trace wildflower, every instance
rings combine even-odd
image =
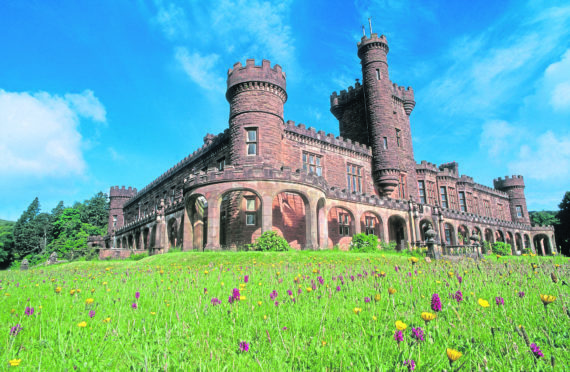
[[[306,290],[307,292],[311,292],[312,290],[312,288],[311,287],[307,287]]]
[[[232,292],[232,296],[234,300],[239,300],[240,298],[240,293],[238,289],[236,288],[234,288]],[[233,302],[232,300],[230,303]]]
[[[274,289],[270,294],[270,298],[272,301],[276,299],[275,298],[279,295],[278,294]]]
[[[249,350],[249,344],[247,342],[243,341],[241,343],[240,341],[239,347],[240,351],[244,352],[248,352]]]
[[[525,296],[525,292],[521,291],[519,291],[518,294],[519,297],[522,298]]]
[[[276,300],[274,304],[277,308],[279,306],[279,302],[277,301]]]
[[[448,348],[446,350],[447,356],[451,364],[460,358],[463,354],[457,350]]]
[[[403,331],[407,328],[407,324],[403,323],[403,322],[399,320],[395,322],[395,325],[398,330]]]
[[[244,277],[244,283],[248,283],[249,277],[250,276],[246,275]]]
[[[93,298],[88,298],[87,300],[86,298],[86,302],[85,300],[86,305],[90,305],[93,304],[94,300]]]
[[[131,309],[137,309],[138,307],[136,303],[132,303],[131,307],[133,308]]]
[[[397,340],[398,346],[400,342],[403,341],[403,335],[402,331],[398,330],[396,332],[395,330],[394,338],[396,342]]]
[[[530,346],[531,349],[533,353],[536,358],[540,358],[544,357],[544,355],[538,346],[534,343],[533,342]]]
[[[501,297],[496,297],[495,300],[496,300],[496,304],[499,306],[505,305],[504,304],[504,299]]]
[[[140,292],[136,292],[135,295],[135,299],[139,299],[140,297]],[[207,292],[206,288],[205,291]]]
[[[490,306],[488,302],[489,301],[484,300],[480,298],[478,300],[478,304],[484,308],[486,308]]]
[[[414,370],[416,366],[415,361],[410,359],[411,360],[408,360],[404,361],[403,365],[406,366],[407,366],[409,372],[410,371],[414,371]]]
[[[374,299],[376,302],[380,301],[381,297],[381,296],[378,292],[376,295],[375,293]]]
[[[77,290],[73,289],[72,290],[71,289],[69,293],[71,294],[69,295],[74,295],[76,291]]]
[[[10,366],[15,367],[15,366],[19,366],[20,362],[21,364],[21,359],[14,359],[9,361]]]
[[[442,310],[442,306],[440,298],[438,294],[436,293],[435,292],[432,296],[431,303],[431,309],[436,312],[438,312]]]
[[[337,286],[336,289],[337,292],[341,291],[341,287],[339,286]]]
[[[111,319],[110,317],[106,317],[108,318],[104,318],[102,321],[105,323],[109,323]]]
[[[58,286],[58,287],[55,288],[55,292],[58,293],[60,293],[62,289],[62,288]]]
[[[87,325],[88,324],[84,321],[81,322],[76,325],[81,328],[85,328]]]
[[[556,299],[556,297],[551,295],[545,295],[541,294],[540,296],[541,300],[543,303],[545,307],[549,304],[555,301]]]
[[[461,276],[457,275],[457,279],[460,285],[461,283],[462,285],[462,280],[463,280]]]
[[[419,259],[416,257],[411,257],[408,259],[412,264],[413,265],[419,262]]]
[[[424,339],[424,330],[419,327],[416,328],[412,327],[412,337],[415,339],[419,341],[423,341]]]
[[[11,327],[10,331],[10,335],[13,336],[17,336],[22,329],[22,328],[19,323],[15,326]]]
[[[150,312],[151,315],[156,315],[156,312]]]
[[[96,312],[92,310],[90,311],[89,312],[89,317],[92,318],[94,317],[96,313],[94,313]]]
[[[364,300],[365,303],[368,303],[372,300],[368,297],[365,297]]]
[[[221,303],[221,301],[217,298],[215,297],[211,299],[211,302],[212,306],[220,305]]]
[[[377,319],[376,315],[375,317],[374,315],[372,318],[373,321],[376,321]]]
[[[461,291],[462,290],[458,290],[453,296],[453,297],[459,304],[463,299],[463,295]]]
[[[396,293],[397,292],[396,289],[395,289],[391,287],[388,289],[389,294],[391,295]]]
[[[361,313],[362,309],[358,307],[355,307],[353,310],[353,312],[357,315],[359,315]]]
[[[428,312],[422,312],[421,315],[421,317],[426,323],[436,318],[437,316],[436,314]]]

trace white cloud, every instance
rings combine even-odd
[[[570,108],[570,49],[568,49],[561,58],[561,60],[550,65],[545,71],[544,80],[545,89],[551,92],[550,103],[555,110],[562,111]]]
[[[4,174],[42,176],[46,175],[59,176],[70,174],[82,174],[86,167],[82,152],[82,137],[79,131],[80,119],[85,118],[100,122],[105,122],[105,110],[103,106],[91,91],[87,90],[80,94],[68,94],[63,97],[42,92],[32,94],[25,92],[7,92],[0,89],[0,160],[0,172]]]
[[[485,149],[491,157],[496,157],[506,152],[511,148],[513,141],[516,136],[516,128],[505,121],[501,120],[493,120],[484,123],[480,139],[480,148]]]
[[[552,131],[548,131],[534,139],[521,146],[517,161],[509,162],[509,169],[512,174],[523,174],[525,177],[543,181],[548,180],[554,181],[569,180],[570,174],[570,136],[557,136]]]
[[[163,33],[164,33],[168,39],[183,38],[188,36],[189,27],[184,9],[172,3],[167,4],[169,5],[163,6],[159,3],[158,7],[158,11],[156,15],[155,20],[160,26]]]
[[[223,93],[225,89],[222,74],[217,71],[222,71],[217,64],[219,60],[219,55],[213,54],[203,56],[197,52],[190,53],[186,48],[181,47],[176,49],[175,53],[175,57],[191,80],[204,89],[217,91]]]

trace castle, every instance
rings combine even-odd
[[[365,34],[357,45],[362,68],[362,82],[330,96],[331,112],[339,121],[340,137],[291,121],[284,121],[284,105],[287,100],[286,77],[280,66],[263,59],[260,66],[248,59],[245,66],[238,62],[228,71],[226,97],[230,105],[229,128],[217,135],[207,134],[202,147],[182,160],[141,190],[116,186],[110,189],[109,231],[99,257],[126,257],[133,252],[162,253],[173,247],[182,247],[183,251],[233,249],[253,242],[265,231],[274,230],[297,249],[347,248],[354,234],[361,233],[374,234],[384,241],[393,241],[401,249],[425,244],[427,229],[432,226],[438,247],[465,245],[473,234],[488,242],[504,241],[512,245],[513,254],[528,249],[543,255],[556,252],[553,227],[531,227],[525,199],[523,176],[515,176],[495,179],[493,188],[476,183],[471,177],[460,175],[457,162],[436,165],[425,161],[416,164],[413,153],[410,117],[415,105],[413,89],[399,86],[391,82],[387,65],[388,43],[385,37],[372,32],[368,38]]]

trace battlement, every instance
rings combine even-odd
[[[442,164],[439,167],[440,171],[444,172],[447,170],[459,176],[458,165],[458,163],[454,161],[452,162],[450,162]]]
[[[416,170],[423,170],[432,172],[436,173],[438,172],[438,168],[436,164],[425,161],[427,160],[423,160],[418,164],[416,164]]]
[[[361,98],[363,90],[362,89],[362,85],[357,81],[354,86],[349,86],[348,90],[341,90],[338,94],[336,91],[331,94],[330,99],[331,107],[345,105],[353,102],[353,101]]]
[[[297,126],[293,120],[288,120],[285,124],[285,130],[299,135],[313,139],[317,141],[341,148],[359,153],[368,156],[373,156],[370,147],[355,141],[341,137],[335,137],[334,134],[328,133],[328,134],[323,131],[316,131],[316,129],[312,127],[306,128],[306,126],[300,122]]]
[[[458,181],[458,183],[467,183],[474,184],[474,179],[472,177],[465,175],[461,175]]]
[[[373,47],[379,47],[385,50],[386,55],[389,50],[388,43],[385,35],[380,35],[379,37],[377,33],[372,33],[368,38],[365,34],[361,39],[361,41],[357,43],[358,51],[358,55],[361,60],[363,54],[368,48]]]
[[[130,198],[136,195],[137,193],[137,189],[135,188],[130,187],[126,188],[123,185],[120,189],[119,186],[111,186],[109,196],[112,197],[125,197]]]
[[[524,180],[523,176],[519,175],[512,175],[512,177],[506,176],[505,176],[503,180],[500,176],[499,178],[493,180],[493,182],[495,189],[497,189],[502,190],[514,187],[520,187],[524,188],[525,187]]]
[[[239,84],[247,82],[263,82],[272,84],[278,86],[284,91],[286,91],[286,77],[280,65],[276,64],[271,69],[271,64],[269,60],[262,60],[261,66],[255,66],[255,59],[247,59],[245,67],[239,62],[235,63],[233,67],[228,70],[227,85],[228,93],[231,88]]]

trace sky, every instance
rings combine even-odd
[[[2,0],[0,8],[0,219],[16,220],[36,196],[47,213],[62,199],[68,207],[114,185],[142,188],[203,144],[205,133],[218,134],[228,127],[229,106],[225,98],[227,71],[237,61],[268,59],[282,66],[287,75],[288,100],[285,106],[285,118],[339,136],[338,123],[330,112],[330,93],[348,88],[361,74],[356,44],[371,16],[373,32],[386,35],[390,49],[388,56],[390,78],[395,84],[414,87],[416,104],[410,118],[416,162],[426,160],[438,164],[457,160],[460,173],[474,177],[476,182],[492,187],[494,178],[515,174],[524,175],[528,210],[556,210],[565,192],[570,190],[570,1],[471,1],[389,0],[236,1],[100,0],[96,1]]]

